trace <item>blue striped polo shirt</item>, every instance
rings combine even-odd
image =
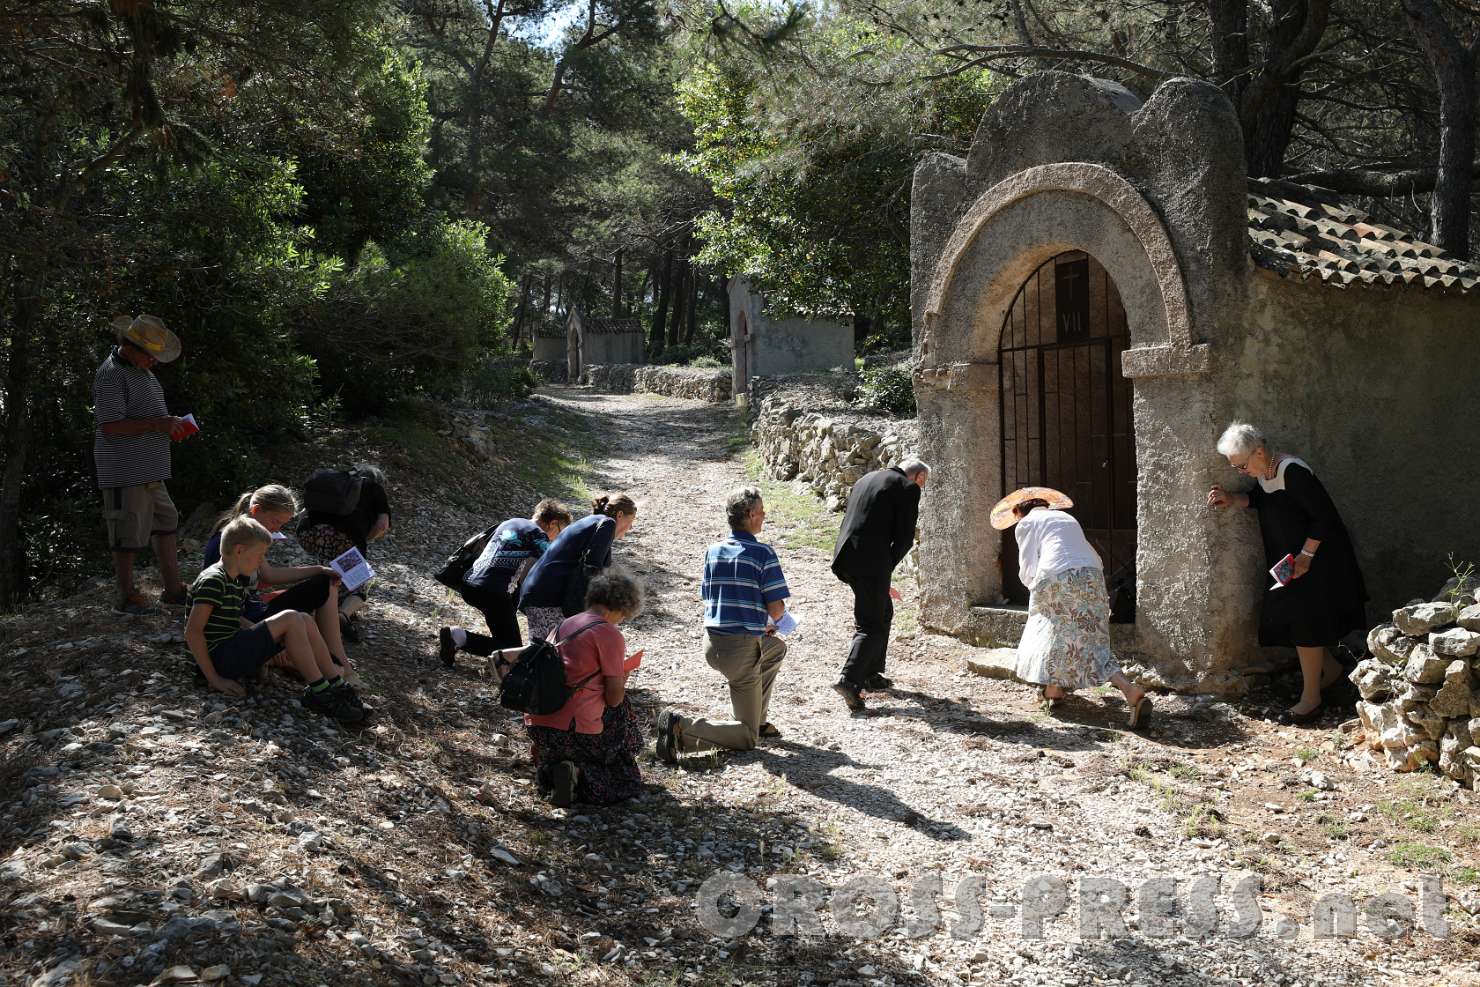
[[[776,552],[747,532],[733,530],[730,535],[707,548],[701,592],[705,605],[704,625],[707,631],[718,634],[763,634],[769,622],[766,604],[788,598],[790,594]]]

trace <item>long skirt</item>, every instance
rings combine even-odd
[[[1092,567],[1082,567],[1044,577],[1033,588],[1030,596],[1028,620],[1018,647],[1016,673],[1021,680],[1038,685],[1056,685],[1064,689],[1089,688],[1104,684],[1120,669],[1110,647],[1109,622],[1109,601],[1102,570]]]
[[[549,788],[549,769],[563,760],[573,762],[578,770],[576,800],[583,803],[603,805],[621,802],[641,794],[643,790],[637,756],[643,747],[642,731],[636,713],[627,699],[620,704],[606,709],[603,715],[603,731],[598,734],[583,734],[575,731],[536,726],[527,727],[533,745],[540,786]]]

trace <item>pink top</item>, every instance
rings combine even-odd
[[[573,722],[577,733],[598,735],[603,729],[603,715],[606,710],[604,677],[622,677],[625,654],[625,639],[617,627],[603,621],[593,613],[585,612],[566,619],[556,632],[556,641],[562,641],[576,631],[593,623],[598,624],[560,647],[565,667],[567,684],[574,685],[599,670],[599,674],[577,688],[565,706],[552,715],[525,715],[525,724],[569,731]]]

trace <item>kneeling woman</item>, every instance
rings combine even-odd
[[[634,579],[621,571],[607,570],[592,579],[586,595],[586,610],[561,622],[556,635],[568,683],[575,689],[570,700],[556,714],[526,715],[525,721],[534,749],[541,788],[550,792],[553,805],[564,807],[575,801],[608,805],[634,797],[643,791],[637,755],[643,745],[642,730],[626,694],[627,668],[641,658],[639,652],[630,662],[625,656],[625,640],[617,626],[642,612],[642,589]]]
[[[1071,689],[1096,687],[1108,681],[1121,691],[1130,710],[1129,725],[1133,730],[1147,726],[1153,707],[1144,690],[1132,683],[1120,669],[1111,650],[1109,632],[1109,600],[1100,557],[1087,540],[1078,522],[1065,511],[1074,504],[1066,495],[1047,487],[1025,487],[1008,495],[992,509],[991,525],[1000,531],[1016,525],[1020,580],[1030,590],[1029,615],[1018,649],[1016,671],[1018,678],[1040,686],[1040,694],[1051,709]]]

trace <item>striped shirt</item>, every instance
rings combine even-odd
[[[103,425],[117,421],[161,418],[168,415],[162,388],[154,374],[127,363],[116,347],[97,369],[93,389],[96,426],[94,444],[94,457],[98,486],[103,489],[137,485],[171,479],[170,438],[168,434],[151,432],[135,435],[104,435]]]
[[[218,562],[201,572],[190,588],[188,601],[191,608],[197,605],[208,605],[212,608],[204,630],[208,652],[213,653],[222,644],[242,629],[240,620],[249,590],[246,581],[229,577],[222,563]]]
[[[701,591],[705,606],[704,625],[707,631],[718,634],[763,634],[770,623],[766,605],[791,596],[776,553],[748,532],[732,531],[730,535],[707,548]]]

